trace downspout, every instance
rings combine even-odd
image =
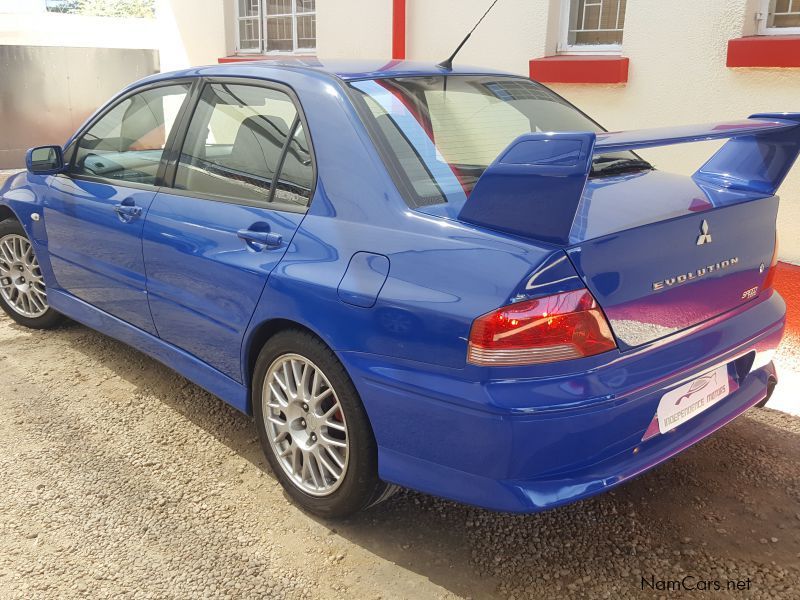
[[[406,56],[406,0],[392,0],[393,4],[392,27],[392,58],[395,60],[405,60]]]

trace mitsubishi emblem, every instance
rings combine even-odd
[[[712,243],[712,235],[711,237],[709,226],[707,221],[703,220],[700,227],[701,233],[698,237],[696,242],[697,246]]]

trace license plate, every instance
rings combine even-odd
[[[669,392],[662,397],[657,410],[657,415],[660,433],[664,433],[671,430],[719,402],[730,393],[727,366],[721,366]]]

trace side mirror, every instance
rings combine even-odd
[[[33,148],[27,151],[26,156],[26,166],[28,171],[34,174],[45,175],[50,175],[58,173],[62,171],[64,167],[63,152],[61,146],[43,146]]]

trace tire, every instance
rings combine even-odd
[[[47,305],[46,291],[37,257],[24,229],[19,222],[13,219],[8,219],[0,222],[0,308],[17,323],[32,329],[51,329],[60,325],[65,318]]]
[[[391,496],[396,488],[378,479],[377,446],[367,416],[353,383],[332,351],[320,340],[308,332],[297,330],[284,330],[271,337],[261,351],[255,365],[252,389],[252,405],[262,447],[273,472],[290,497],[304,510],[324,518],[344,518],[376,504]]]

